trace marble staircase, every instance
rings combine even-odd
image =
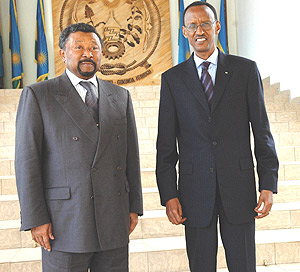
[[[265,90],[265,98],[272,130],[280,162],[279,181],[279,194],[274,196],[275,203],[272,212],[267,218],[257,221],[256,229],[257,253],[257,266],[271,265],[278,267],[282,265],[291,265],[300,263],[300,98],[290,99],[289,91],[279,92],[279,84],[270,85],[269,77],[263,81]],[[173,226],[168,220],[165,214],[165,210],[160,204],[158,191],[156,186],[154,169],[155,165],[155,145],[157,133],[157,117],[159,101],[159,86],[146,86],[142,87],[129,87],[133,100],[138,130],[141,161],[143,190],[145,213],[131,237],[130,248],[130,272],[183,272],[189,270],[185,249],[184,230],[183,226]],[[20,232],[20,211],[15,183],[14,168],[14,143],[16,110],[21,90],[0,90],[0,272],[14,272],[18,271],[35,272],[41,271],[41,257],[40,248],[33,248],[33,243],[29,232]],[[218,258],[218,269],[226,269],[224,251],[220,240]]]

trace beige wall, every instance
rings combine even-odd
[[[300,96],[299,69],[300,56],[298,52],[299,36],[299,29],[298,31],[299,22],[300,0],[236,0],[237,27],[238,51],[239,55],[254,59],[257,63],[263,78],[270,75],[271,83],[280,82],[280,90],[291,90],[291,96],[296,97]]]

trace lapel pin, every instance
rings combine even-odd
[[[228,71],[225,71],[225,74],[228,75]]]

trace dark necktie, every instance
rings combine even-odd
[[[201,80],[205,93],[209,105],[211,104],[211,100],[213,95],[213,84],[212,79],[209,73],[208,72],[208,68],[210,64],[210,62],[203,62],[201,65],[202,71],[200,80]]]
[[[84,88],[88,91],[87,92],[85,98],[85,103],[87,106],[97,124],[98,124],[99,120],[99,114],[98,99],[95,94],[92,88],[92,83],[88,81],[81,81],[79,84]]]

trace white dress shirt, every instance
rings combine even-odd
[[[212,79],[213,85],[215,85],[216,71],[217,71],[218,55],[219,53],[217,49],[215,47],[215,49],[211,56],[206,60],[202,59],[199,57],[194,53],[194,61],[198,72],[199,78],[200,80],[201,76],[202,70],[201,66],[202,62],[206,61],[210,62],[210,64],[208,68],[208,72],[210,75]]]
[[[92,83],[92,88],[97,98],[98,98],[98,83],[95,75],[91,78],[87,80],[82,79],[78,77],[70,71],[67,69],[66,68],[66,73],[70,80],[72,84],[75,88],[82,99],[84,103],[87,91],[84,87],[79,84],[82,81],[88,81]]]

